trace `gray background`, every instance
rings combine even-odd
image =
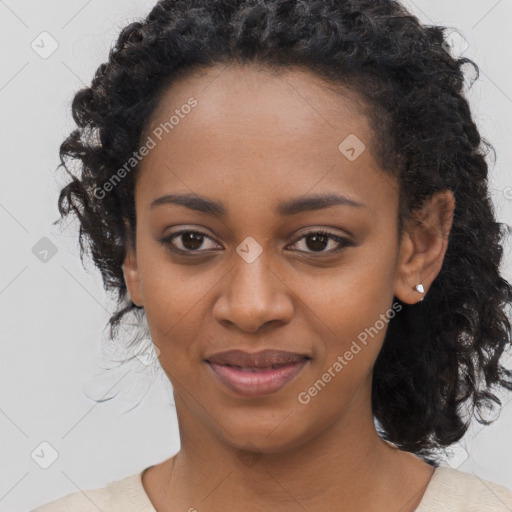
[[[90,81],[96,68],[104,61],[121,28],[150,11],[153,1],[132,0],[46,1],[0,0],[0,45],[3,54],[0,69],[1,148],[0,227],[1,238],[0,291],[1,336],[0,361],[0,511],[24,511],[68,493],[96,487],[137,472],[174,454],[180,447],[170,384],[157,365],[147,365],[136,358],[134,363],[117,368],[104,348],[104,327],[112,305],[104,293],[99,275],[89,262],[85,271],[81,265],[74,224],[62,232],[51,223],[58,218],[56,199],[64,175],[54,173],[58,163],[58,146],[74,127],[70,113],[72,94]],[[511,30],[512,0],[418,0],[403,2],[424,22],[451,26],[459,30],[469,44],[463,53],[478,62],[482,75],[468,95],[482,135],[495,145],[498,160],[491,171],[490,186],[500,221],[512,222],[512,120]],[[507,396],[498,422],[486,428],[476,423],[446,464],[512,488],[512,407]],[[512,280],[510,240],[502,274]],[[98,404],[89,398],[109,397],[116,393],[118,398]],[[40,56],[51,49],[52,38],[59,46],[47,59]]]

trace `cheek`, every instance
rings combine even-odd
[[[298,265],[288,269],[283,277],[287,284],[282,290],[296,305],[296,314],[290,325],[303,323],[307,337],[315,344],[320,370],[329,368],[352,347],[353,341],[358,341],[362,349],[349,364],[345,373],[350,373],[360,366],[362,371],[371,365],[376,357],[387,327],[379,319],[389,309],[393,295],[393,274],[394,254],[389,239],[369,242],[347,255],[339,266],[320,269],[305,265]],[[197,342],[209,331],[204,326],[209,322],[213,326],[214,320],[211,314],[214,299],[211,294],[218,294],[220,290],[227,291],[221,277],[226,276],[226,268],[208,264],[188,265],[173,262],[168,254],[154,243],[141,237],[138,249],[138,262],[146,314],[153,339],[160,352],[163,365],[167,361],[172,365],[179,360],[182,368],[199,357],[198,348],[205,345]]]
[[[172,344],[180,344],[182,340],[186,341],[189,328],[203,300],[211,287],[205,279],[192,278],[191,270],[184,273],[183,269],[188,267],[173,264],[165,253],[159,249],[153,249],[139,251],[139,268],[141,283],[141,287],[146,315],[153,339],[163,356]]]
[[[331,331],[333,337],[340,335],[345,339],[351,337],[356,337],[358,333],[374,324],[390,307],[393,297],[393,288],[395,270],[394,265],[394,256],[383,247],[377,252],[371,246],[354,252],[351,256],[344,261],[342,266],[320,275],[303,275],[295,281],[302,300],[318,317],[323,323],[326,330]]]
[[[306,311],[310,318],[309,325],[316,325],[319,330],[318,337],[322,341],[317,346],[318,365],[316,373],[320,380],[326,371],[325,380],[329,381],[328,386],[340,392],[348,392],[361,381],[371,369],[381,348],[389,322],[399,313],[392,307],[393,297],[395,253],[391,244],[372,243],[357,251],[334,273],[321,277],[308,278],[301,283],[301,289],[309,291],[303,298],[308,307]]]

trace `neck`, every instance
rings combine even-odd
[[[285,450],[276,450],[264,453],[241,449],[210,429],[198,427],[197,418],[181,403],[176,402],[182,435],[180,451],[172,460],[165,501],[173,507],[161,510],[205,510],[215,512],[232,508],[233,504],[243,504],[244,510],[255,511],[277,508],[281,511],[305,509],[309,511],[324,510],[328,507],[342,508],[346,510],[385,510],[382,503],[390,503],[390,510],[395,510],[412,499],[406,497],[402,485],[407,478],[406,467],[426,465],[414,456],[393,447],[378,437],[371,412],[368,390],[360,390],[341,417],[335,419],[323,432],[311,435],[310,439]]]

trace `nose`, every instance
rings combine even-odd
[[[221,292],[214,306],[213,311],[214,318],[226,327],[232,328],[236,327],[241,330],[249,332],[258,332],[271,324],[275,326],[283,325],[291,321],[294,311],[293,293],[280,271],[270,267],[261,254],[256,260],[250,263],[237,256],[234,265],[224,280],[221,286]]]

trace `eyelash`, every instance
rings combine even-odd
[[[314,254],[321,255],[329,255],[337,253],[354,244],[349,240],[343,237],[338,236],[323,230],[313,230],[302,235],[294,241],[291,245],[294,245],[301,240],[314,235],[321,235],[326,237],[331,240],[333,240],[339,244],[338,248],[334,250],[322,252],[309,251],[298,251],[310,255]],[[186,250],[178,249],[171,243],[173,239],[185,234],[193,233],[212,240],[207,234],[196,230],[188,229],[189,230],[184,230],[159,238],[159,242],[163,244],[167,249],[174,253],[181,255],[186,255],[192,253],[197,253],[206,252],[208,251],[194,250]]]

